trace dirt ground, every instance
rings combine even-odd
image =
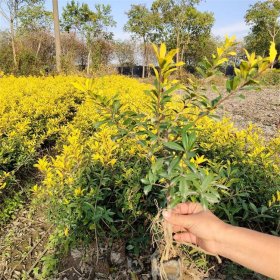
[[[246,127],[250,122],[261,128],[264,132],[265,136],[268,138],[274,137],[280,129],[280,86],[274,86],[272,87],[264,87],[259,91],[245,91],[242,93],[245,97],[245,99],[241,99],[240,97],[234,97],[226,101],[223,105],[223,108],[218,109],[218,114],[221,115],[231,117],[231,118],[237,127],[242,128]],[[212,97],[212,94],[208,95]]]

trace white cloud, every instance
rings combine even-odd
[[[241,38],[245,36],[249,31],[250,28],[243,22],[237,22],[239,23],[234,23],[230,25],[226,26],[213,28],[213,31],[214,35],[218,36],[222,36],[222,37],[226,35],[230,36],[235,35],[238,37],[236,38]]]

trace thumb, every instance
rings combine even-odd
[[[170,211],[165,211],[167,210],[163,211],[163,216],[165,220],[169,223],[173,225],[185,227],[183,228],[190,228],[193,224],[194,222],[193,217],[194,219],[193,215],[182,215],[174,213]]]

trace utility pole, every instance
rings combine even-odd
[[[55,41],[56,51],[56,68],[58,73],[61,73],[61,48],[60,29],[59,21],[58,4],[58,0],[52,0],[53,6],[53,10],[54,28]]]

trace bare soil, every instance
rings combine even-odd
[[[1,229],[0,234],[0,279],[7,280],[28,279],[32,279],[33,270],[38,266],[41,259],[47,252],[46,245],[53,226],[48,225],[44,218],[41,215],[40,209],[24,209],[19,211],[16,218],[10,222],[7,226]]]
[[[280,127],[280,86],[269,87],[263,88],[259,91],[245,91],[241,93],[245,96],[245,99],[241,99],[240,97],[234,97],[228,100],[223,104],[223,108],[218,109],[218,114],[224,116],[230,117],[235,124],[239,128],[245,128],[250,123],[252,123],[263,130],[264,134],[267,138],[271,138],[275,136],[279,133]],[[208,97],[212,97],[214,96],[211,92]]]

